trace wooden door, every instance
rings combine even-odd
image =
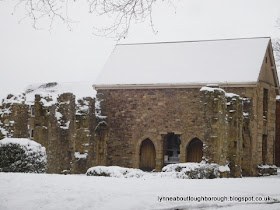
[[[201,140],[200,142],[200,140],[196,138],[197,139],[193,139],[189,144],[187,148],[187,162],[200,162],[202,161],[203,151],[202,152],[203,144]]]
[[[146,171],[151,171],[156,168],[155,167],[156,163],[155,164],[156,154],[154,145],[150,139],[147,139],[143,141],[140,148],[140,169]]]

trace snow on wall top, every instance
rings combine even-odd
[[[214,40],[206,41],[179,42],[161,43],[129,44],[117,45],[97,79],[94,86],[111,85],[156,84],[181,84],[204,83],[220,83],[253,82],[257,81],[264,57],[270,38],[249,38],[245,39]]]
[[[34,84],[30,85],[25,89],[24,94],[16,95],[10,98],[6,98],[2,100],[0,100],[0,105],[3,103],[21,103],[25,102],[27,104],[33,104],[35,100],[35,95],[40,95],[43,97],[48,97],[52,99],[52,100],[48,102],[44,99],[44,104],[47,106],[51,105],[57,102],[57,100],[58,96],[64,93],[73,93],[76,97],[76,101],[84,97],[94,97],[96,96],[96,92],[93,88],[92,86],[92,82],[70,82],[60,83],[52,82],[50,83],[38,84]]]
[[[49,97],[53,99],[54,101],[55,102],[59,95],[63,93],[72,93],[76,96],[76,100],[80,99],[84,97],[95,97],[96,93],[96,92],[92,87],[92,83],[90,82],[76,82],[70,83],[72,82],[64,83],[58,83],[54,82],[52,83],[38,84],[30,85],[25,89],[26,97],[26,103],[33,103],[35,99],[35,95],[37,94],[45,97]]]

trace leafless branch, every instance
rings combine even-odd
[[[272,42],[272,43],[274,54],[275,59],[277,66],[280,66],[280,39],[274,39]]]
[[[107,15],[115,20],[111,25],[107,27],[99,28],[94,27],[95,35],[120,38],[125,38],[127,35],[132,22],[137,23],[141,22],[149,18],[152,30],[156,33],[153,23],[152,18],[152,7],[156,0],[88,0],[89,4],[89,12],[94,13],[101,15]]]
[[[113,22],[110,24],[101,28],[97,27],[93,27],[94,29],[94,34],[101,36],[113,37],[118,39],[127,37],[128,32],[130,27],[132,23],[137,23],[142,22],[147,19],[149,19],[152,30],[156,33],[153,22],[152,15],[152,8],[156,1],[157,0],[87,0],[89,7],[89,12],[92,13],[110,18]],[[74,21],[69,18],[68,13],[68,6],[69,0],[17,0],[18,2],[15,6],[15,10],[19,7],[24,7],[26,11],[26,16],[22,19],[29,18],[32,20],[33,27],[38,29],[38,24],[39,20],[46,19],[49,21],[49,28],[52,29],[53,23],[57,20],[61,20],[71,31],[71,23]],[[72,0],[73,2],[76,0]]]
[[[49,28],[51,29],[55,20],[59,19],[61,21],[71,30],[71,26],[70,25],[73,21],[68,16],[67,9],[68,11],[68,0],[18,0],[18,1],[14,8],[14,14],[19,7],[23,7],[24,8],[26,12],[26,16],[23,17],[19,22],[20,22],[24,19],[28,18],[32,20],[32,24],[34,28],[39,29],[37,24],[40,20],[44,19],[49,21]]]

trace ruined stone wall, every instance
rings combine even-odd
[[[204,149],[204,156],[208,158],[208,162],[213,162],[222,165],[228,164],[231,170],[230,173],[231,177],[241,177],[242,173],[241,163],[242,159],[243,151],[242,147],[243,141],[243,129],[243,99],[239,95],[226,93],[223,89],[215,88],[210,88],[206,87],[201,89],[201,108],[203,115],[205,125],[206,123],[206,128],[204,132],[204,139],[206,145]]]
[[[59,96],[56,104],[51,107],[50,112],[48,130],[48,152],[47,150],[48,158],[48,168],[49,172],[56,173],[71,173],[72,164],[72,160],[75,158],[73,153],[74,149],[74,137],[75,103],[75,95],[68,93],[66,93]]]
[[[228,94],[226,98],[227,100],[227,121],[228,125],[227,129],[228,151],[228,155],[227,155],[229,163],[229,166],[231,170],[230,173],[231,177],[242,177],[242,162],[243,154],[244,136],[243,132],[244,132],[243,128],[244,128],[246,121],[244,124],[244,117],[247,117],[243,115],[244,111],[244,100],[238,95],[236,95]]]
[[[93,161],[95,157],[95,153],[93,151],[89,151],[92,149],[91,144],[93,142],[94,134],[94,129],[96,125],[95,114],[95,100],[89,97],[82,99],[78,100],[78,104],[76,105],[75,126],[74,144],[75,143],[74,159],[72,171],[74,173],[85,173],[87,169],[93,165]]]
[[[241,88],[223,88],[229,92],[233,92],[238,94],[248,100],[244,102],[244,113],[246,113],[246,117],[244,117],[243,136],[243,158],[242,162],[243,174],[245,176],[255,176],[262,175],[262,171],[258,169],[260,165],[274,165],[274,144],[275,138],[276,95],[275,87],[263,82],[259,82],[255,87]],[[263,98],[264,88],[268,90],[268,98],[267,113],[267,117],[264,117],[263,106]],[[267,138],[266,151],[263,151],[263,138],[264,134]],[[267,160],[263,161],[263,154],[264,152]]]
[[[275,144],[276,142],[275,149],[275,162],[276,166],[280,167],[280,101],[278,98],[276,105],[276,140]]]
[[[9,95],[3,102],[0,108],[0,139],[5,137],[22,138],[28,138],[32,139],[46,147],[48,159],[47,172],[50,173],[85,173],[87,169],[93,165],[93,161],[95,157],[95,153],[89,151],[90,145],[93,141],[94,135],[94,128],[96,127],[95,112],[95,101],[91,97],[80,99],[76,103],[74,94],[69,93],[65,93],[60,95],[57,99],[48,96],[44,97],[40,95],[35,95],[34,103],[30,102],[26,103],[25,95],[19,96]],[[34,107],[34,113],[31,113],[31,107]],[[91,159],[88,158],[88,153],[91,153]]]
[[[93,135],[95,124],[94,101],[92,98],[79,99],[77,103],[76,103],[74,94],[68,93],[64,93],[58,97],[57,102],[50,98],[37,95],[36,94],[34,108],[35,108],[34,127],[34,140],[46,147],[48,158],[48,166],[47,173],[85,173],[88,167],[92,166],[92,162],[87,160],[90,146],[90,140],[95,135]]]
[[[0,107],[0,139],[5,138],[3,137],[24,138],[28,138],[29,136],[29,131],[27,123],[28,122],[29,114],[29,106],[25,104],[24,103],[24,95],[16,96],[12,95],[8,95]]]
[[[97,120],[95,116],[95,101],[91,98],[85,98],[76,102],[74,95],[69,93],[61,94],[56,102],[51,98],[36,95],[34,105],[35,115],[31,117],[30,106],[24,103],[24,96],[14,104],[15,96],[9,96],[9,102],[3,103],[0,109],[0,138],[7,137],[29,138],[32,128],[34,132],[34,140],[46,147],[48,156],[48,173],[84,173],[86,169],[94,165],[115,165],[138,168],[139,162],[140,146],[143,140],[149,138],[154,144],[156,151],[156,170],[162,170],[164,155],[163,144],[165,136],[170,132],[180,136],[180,162],[186,162],[187,154],[187,147],[194,138],[200,139],[203,143],[203,159],[208,162],[214,162],[222,165],[229,164],[231,171],[231,176],[236,177],[244,176],[260,175],[265,173],[261,165],[274,165],[275,114],[276,110],[275,89],[266,83],[260,82],[256,87],[240,88],[223,88],[227,91],[202,91],[198,88],[182,89],[177,88],[165,89],[110,90],[98,90],[97,105]],[[266,116],[264,119],[263,104],[263,94],[264,88],[268,90],[268,107]],[[265,148],[263,144],[263,136],[267,138]],[[239,95],[226,94],[232,92]]]
[[[204,88],[201,92],[201,113],[203,113],[203,122],[205,125],[204,135],[204,145],[205,143],[204,152],[204,156],[207,157],[207,161],[211,163],[217,163],[222,165],[226,165],[227,151],[228,145],[226,133],[227,126],[226,115],[226,105],[225,92],[222,90],[210,88]]]

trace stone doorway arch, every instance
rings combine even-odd
[[[202,161],[203,153],[203,143],[200,139],[196,138],[195,138],[191,140],[186,149],[187,155],[187,162],[200,162]]]
[[[143,141],[142,142],[140,146],[140,164],[139,168],[144,171],[151,171],[155,169],[156,165],[156,154],[155,147],[153,143],[150,139],[149,140],[148,138]]]

